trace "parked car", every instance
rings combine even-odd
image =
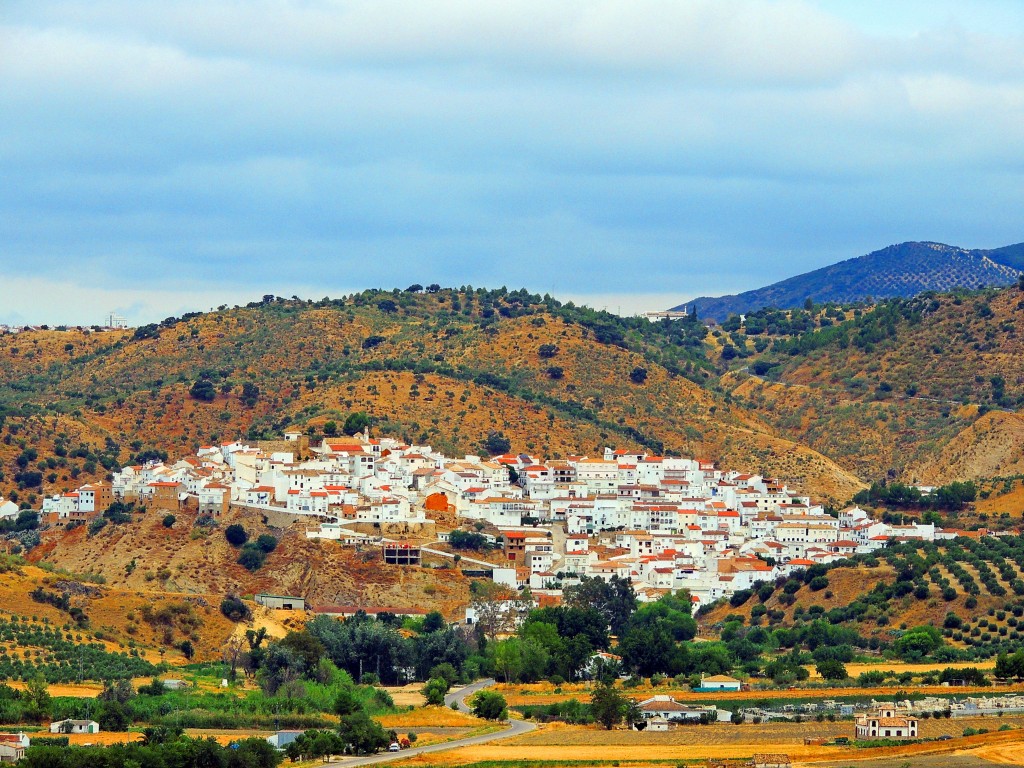
[[[400,744],[397,742],[392,742],[387,750],[390,752],[399,752],[401,748]]]

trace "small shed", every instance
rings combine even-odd
[[[791,760],[787,754],[769,753],[753,754],[753,764],[754,768],[791,768]]]
[[[306,609],[304,597],[266,594],[262,593],[255,595],[255,602],[259,605],[272,609],[289,610],[299,610],[303,611]]]
[[[267,737],[267,741],[276,749],[283,749],[288,745],[294,742],[303,732],[299,731],[287,730],[289,731],[280,731]]]
[[[647,724],[645,730],[652,732],[666,732],[670,730],[670,721],[661,717],[655,717],[645,720]]]

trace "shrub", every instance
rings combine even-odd
[[[251,619],[251,612],[248,606],[238,596],[230,595],[223,599],[220,608],[222,614],[227,618],[235,622]]]
[[[216,396],[216,388],[211,380],[204,378],[200,378],[194,382],[189,391],[189,395],[194,399],[206,402],[212,402]]]
[[[239,556],[237,562],[248,570],[254,572],[263,566],[267,554],[255,544],[246,544],[242,548]]]
[[[733,593],[729,598],[729,602],[732,607],[739,607],[746,603],[751,598],[753,594],[752,590],[743,589],[745,590],[739,590]]]
[[[646,380],[648,376],[648,372],[646,368],[640,367],[638,366],[633,369],[630,374],[630,380],[636,384],[643,384]]]
[[[171,514],[167,514],[162,521],[163,526],[167,528],[172,528],[176,521],[175,515]]]
[[[813,591],[819,591],[824,589],[829,586],[829,582],[826,576],[817,576],[812,579],[809,584],[809,588]]]
[[[243,526],[239,524],[232,524],[225,529],[225,538],[232,546],[239,547],[248,541],[248,534]]]

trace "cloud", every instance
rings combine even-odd
[[[82,291],[116,291],[104,302],[129,304],[134,289],[157,315],[192,291],[218,306],[216,295],[310,292],[311,296],[420,282],[518,286],[565,295],[696,294],[741,290],[906,239],[937,239],[970,246],[1018,241],[1024,138],[1024,29],[988,12],[975,18],[952,3],[916,4],[885,24],[872,24],[861,4],[853,2],[608,0],[597,2],[228,1],[222,2],[11,2],[0,27],[0,176],[12,182],[0,185],[0,265],[11,278],[75,284]],[[94,310],[70,292],[67,300],[84,314]]]

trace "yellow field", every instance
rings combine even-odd
[[[139,733],[117,732],[101,732],[94,734],[69,734],[68,737],[71,744],[76,745],[106,745],[131,742],[141,740],[143,734]]]
[[[796,763],[808,765],[826,761],[857,763],[868,761],[878,766],[891,764],[880,761],[910,756],[970,751],[997,764],[1024,765],[1024,731],[1020,730],[1024,717],[1014,718],[1016,730],[894,747],[864,749],[803,745],[803,735],[816,735],[807,732],[809,724],[783,724],[752,726],[697,726],[669,733],[647,734],[624,731],[603,731],[583,727],[545,726],[539,731],[506,741],[417,756],[403,761],[401,765],[416,766],[462,765],[482,761],[536,760],[551,763],[579,761],[618,761],[622,767],[641,765],[674,765],[683,760],[704,760],[710,758],[749,758],[752,754],[770,752],[787,754]],[[956,720],[948,727],[958,733],[967,725],[994,728],[1008,719],[991,717]],[[852,730],[852,723],[829,724],[848,736]],[[686,743],[668,743],[672,738]],[[941,727],[933,721],[921,721],[932,725]]]
[[[384,688],[390,694],[396,706],[409,706],[420,707],[424,705],[425,700],[421,692],[423,685],[422,683],[414,683],[408,685],[399,687],[395,686]]]
[[[81,684],[49,684],[48,689],[51,696],[62,696],[80,698],[95,698],[103,689],[102,685],[98,684],[83,683]],[[6,684],[13,688],[19,690],[26,690],[26,684],[21,681],[11,681]],[[148,678],[142,681],[148,683]]]
[[[805,700],[834,698],[846,696],[891,697],[901,690],[895,686],[866,688],[858,687],[816,687],[785,689],[773,689],[731,692],[695,692],[668,687],[653,688],[647,686],[623,690],[624,695],[634,698],[645,698],[655,694],[667,694],[682,702],[733,701],[755,701],[773,699],[800,699]],[[571,698],[589,700],[590,688],[579,686],[562,686],[562,693],[556,694],[552,692],[530,691],[531,686],[513,685],[499,686],[494,688],[504,695],[509,706],[548,704],[565,701]],[[973,687],[914,686],[914,692],[928,695],[956,693],[961,695],[974,694],[994,695],[1003,693],[1024,691],[1024,685],[1017,684],[1009,686]],[[941,665],[942,669],[952,665]]]
[[[996,764],[1019,766],[1024,765],[1024,743],[1018,743],[1014,744],[986,746],[969,752],[971,754]]]
[[[984,670],[992,670],[995,665],[995,659],[989,659],[969,662],[955,662],[939,664],[913,664],[896,661],[883,661],[868,663],[860,663],[852,662],[844,665],[850,677],[856,677],[862,673],[874,671],[891,672],[899,674],[907,672],[918,674],[930,672],[940,672],[947,668],[961,669],[973,667]],[[812,666],[808,668],[811,673],[812,678],[817,677],[816,670]]]
[[[375,718],[386,728],[425,727],[477,727],[487,723],[466,713],[455,711],[447,707],[439,706],[431,706],[417,709],[411,711],[384,715]]]

